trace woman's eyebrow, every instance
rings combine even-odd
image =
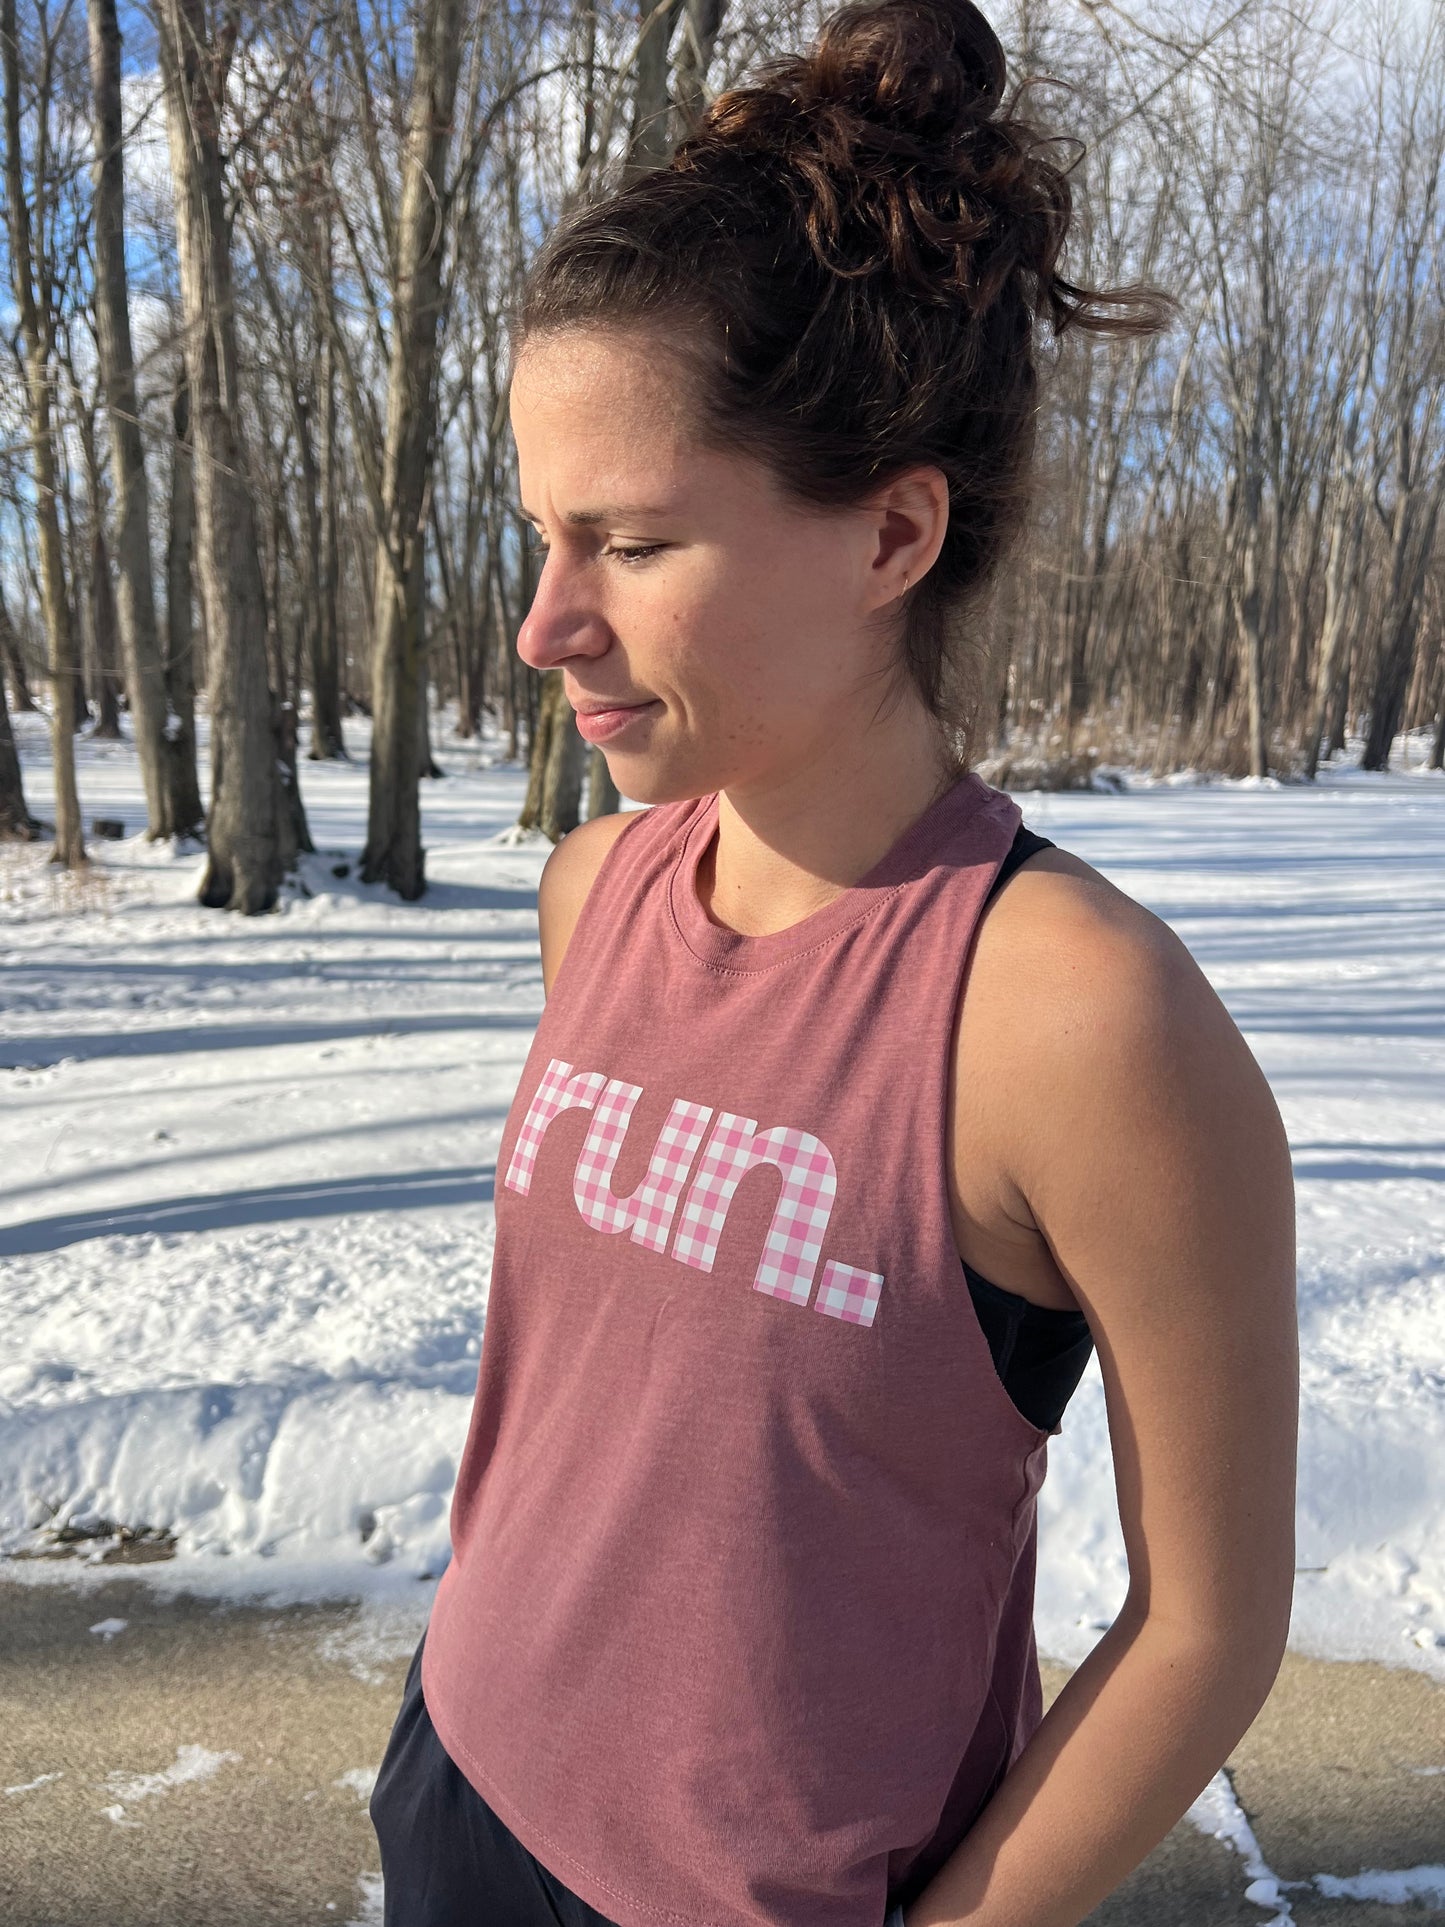
[[[593,526],[601,523],[625,521],[646,518],[660,518],[672,512],[665,506],[653,506],[637,504],[613,504],[590,509],[570,510],[563,519],[571,526]],[[541,519],[519,502],[517,506],[524,518],[535,523]]]

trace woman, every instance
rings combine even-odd
[[[1278,1113],[1250,1052],[1179,941],[1087,864],[1021,829],[1017,805],[967,770],[971,612],[1020,522],[1036,402],[1036,324],[1144,332],[1162,313],[1146,290],[1084,291],[1056,273],[1070,195],[1046,148],[1005,101],[1000,43],[968,0],[905,0],[834,14],[814,48],[720,99],[670,165],[564,222],[532,268],[514,335],[512,412],[523,500],[548,555],[517,647],[536,669],[560,669],[583,736],[602,745],[621,793],[653,807],[581,825],[545,865],[538,906],[547,1002],[499,1148],[494,1265],[478,1388],[452,1513],[453,1548],[373,1798],[391,1924],[614,1922],[623,1927],[1074,1927],[1156,1844],[1222,1764],[1265,1698],[1284,1652],[1291,1600],[1297,1372],[1290,1161]],[[1032,1627],[1036,1496],[1067,1393],[1098,1346],[1131,1576],[1124,1608],[1044,1717]]]

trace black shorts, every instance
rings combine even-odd
[[[400,1709],[371,1796],[369,1811],[380,1847],[384,1885],[384,1927],[615,1927],[562,1884],[515,1837],[452,1761],[440,1742],[425,1707],[420,1678],[423,1637],[410,1664]]]
[[[398,1714],[368,1808],[380,1847],[384,1885],[384,1927],[616,1927],[614,1923],[582,1901],[521,1844],[455,1765],[439,1740],[424,1703],[420,1676],[424,1634],[411,1661]],[[894,1906],[883,1927],[905,1927],[900,1907]]]

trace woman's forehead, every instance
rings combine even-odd
[[[590,421],[619,423],[636,429],[677,430],[687,421],[691,398],[689,372],[681,356],[671,351],[660,331],[571,329],[530,338],[519,355],[511,379],[514,419],[518,405],[529,414],[579,411]]]
[[[752,466],[699,440],[680,385],[686,378],[666,350],[649,356],[638,342],[596,337],[562,340],[549,337],[529,347],[517,363],[512,386],[512,423],[517,446],[523,500],[533,513],[543,507],[539,495],[548,493],[570,521],[639,520],[745,486],[757,491],[757,479],[734,472]]]

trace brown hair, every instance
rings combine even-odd
[[[886,0],[839,8],[807,53],[769,60],[752,83],[721,93],[668,164],[573,212],[555,227],[528,272],[511,326],[514,352],[530,337],[577,326],[658,324],[694,368],[702,438],[764,460],[795,498],[819,506],[851,506],[909,466],[936,465],[949,481],[949,524],[937,562],[905,596],[901,659],[925,704],[947,731],[969,732],[976,660],[961,644],[961,618],[988,585],[1028,506],[1038,398],[1036,328],[1142,336],[1166,324],[1172,302],[1153,288],[1088,290],[1056,272],[1073,204],[1066,170],[1049,155],[1053,140],[1020,111],[1020,89],[1005,103],[1005,54],[995,33],[971,0]]]

